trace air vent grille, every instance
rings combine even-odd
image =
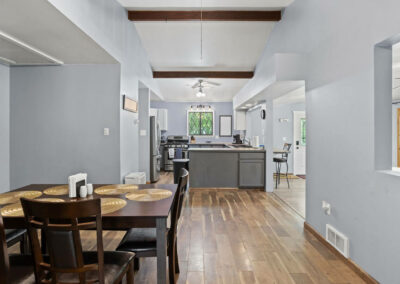
[[[326,240],[334,247],[343,255],[347,258],[349,257],[349,240],[347,237],[332,226],[328,224],[326,226]]]

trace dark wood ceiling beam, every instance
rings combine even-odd
[[[275,21],[281,21],[281,11],[223,11],[219,10],[207,11],[203,11],[201,16],[201,11],[198,10],[194,11],[137,11],[128,11],[128,16],[129,20],[134,21],[198,21],[202,19],[205,21]]]
[[[170,78],[210,78],[231,79],[251,79],[254,75],[254,71],[153,71],[153,78],[165,78],[163,79]]]

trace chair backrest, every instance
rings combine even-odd
[[[6,241],[5,230],[2,217],[0,214],[0,283],[9,283],[9,260]]]
[[[283,147],[283,150],[288,152],[282,153],[282,158],[288,158],[289,152],[291,148],[292,144],[288,143],[285,143]]]
[[[104,255],[102,237],[101,214],[101,208],[100,199],[96,199],[70,202],[49,202],[30,200],[21,197],[21,203],[23,208],[34,261],[34,269],[36,282],[39,283],[46,278],[51,277],[51,283],[58,283],[59,274],[74,274],[79,277],[78,283],[86,283],[86,271],[98,271],[98,283],[104,283]],[[97,245],[98,263],[84,264],[82,245],[80,237],[80,230],[88,230],[91,229],[96,229],[97,233]],[[41,247],[38,236],[38,229],[42,230],[49,257],[43,257]]]
[[[180,174],[177,189],[177,191],[173,205],[171,219],[171,229],[170,231],[173,237],[175,238],[177,231],[177,225],[181,214],[182,206],[187,185],[189,173],[185,168],[181,168],[180,170]]]

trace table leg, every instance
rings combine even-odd
[[[167,225],[166,227],[167,219],[165,218],[157,218],[156,221],[156,225],[157,247],[157,284],[166,284],[167,282],[167,267],[166,269],[167,261],[167,238],[166,233]]]

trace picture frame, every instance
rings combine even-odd
[[[232,115],[220,115],[219,118],[219,136],[222,137],[232,137]]]
[[[132,113],[137,113],[138,111],[138,105],[137,101],[134,100],[130,98],[125,95],[123,95],[123,109],[127,111],[134,112]]]

